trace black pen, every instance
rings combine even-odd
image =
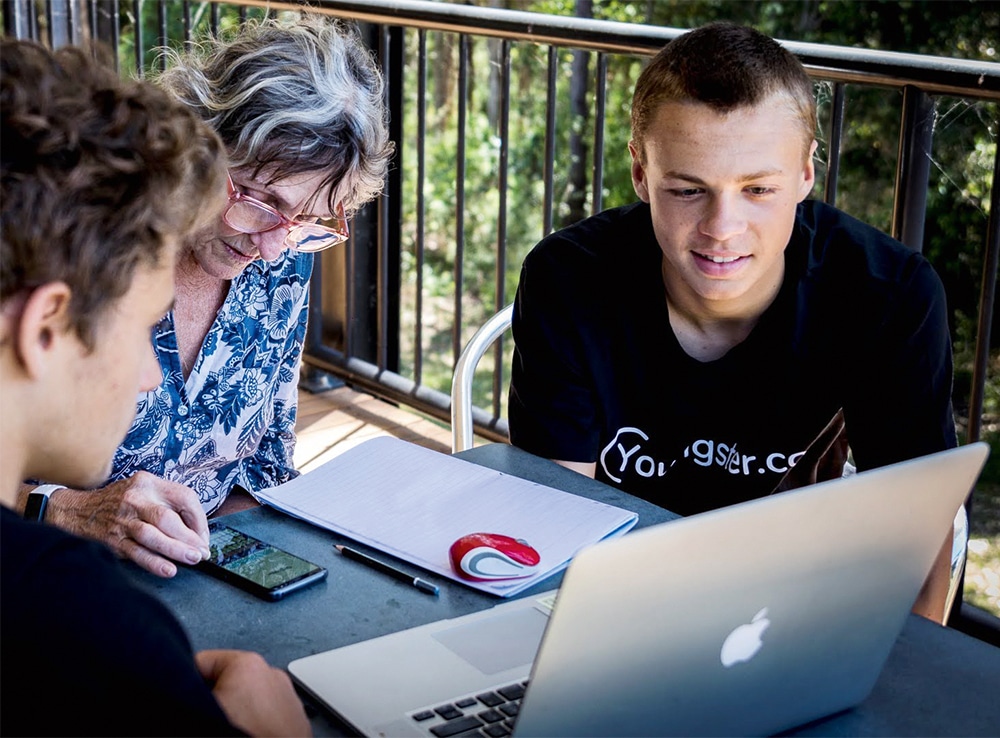
[[[360,552],[342,545],[334,545],[337,550],[346,557],[365,564],[398,580],[410,583],[421,591],[435,596],[439,594],[439,588],[435,585]]]

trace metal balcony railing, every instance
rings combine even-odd
[[[588,214],[603,209],[609,188],[606,170],[625,151],[606,151],[607,132],[627,123],[627,111],[606,111],[609,86],[635,83],[620,76],[620,60],[648,58],[684,29],[573,18],[420,0],[309,0],[309,9],[357,23],[383,66],[397,156],[381,199],[359,212],[348,249],[320,254],[312,287],[313,303],[305,360],[315,380],[330,376],[448,423],[450,419],[449,379],[465,341],[482,322],[512,300],[521,255],[552,228],[565,203],[556,186],[564,154],[557,155],[558,133],[587,120],[586,130],[573,131],[585,141],[587,185],[578,194]],[[798,55],[823,90],[823,187],[816,195],[837,204],[845,124],[854,113],[851,96],[875,90],[898,111],[899,132],[894,174],[880,184],[891,197],[891,222],[879,225],[916,250],[924,247],[929,177],[934,161],[936,107],[946,100],[983,108],[996,143],[1000,64],[788,41],[785,46]],[[142,74],[151,46],[189,41],[202,30],[217,32],[226,13],[239,16],[301,10],[303,3],[262,0],[222,3],[178,0],[2,0],[5,33],[42,39],[55,46],[94,37],[131,52],[118,54],[122,72]],[[979,250],[979,288],[965,439],[978,440],[982,435],[1000,245],[1000,159],[994,149],[987,220]],[[511,106],[525,67],[512,61],[533,54],[541,60],[537,67],[539,192],[527,211],[522,200],[514,209],[510,181],[523,164],[512,160]],[[506,440],[505,389],[511,347],[502,340],[496,343],[473,416],[479,435],[494,440]],[[441,161],[429,162],[426,139],[441,135],[436,114],[442,79],[450,85],[453,127],[448,198],[429,199],[429,186],[441,172]],[[568,68],[574,64],[588,72],[589,87],[572,120],[565,118]],[[485,146],[493,168],[490,188],[467,192],[471,162]],[[486,100],[491,125],[488,130],[474,129],[472,99]],[[526,217],[538,222],[538,230],[522,243],[510,234]],[[152,34],[135,20],[154,4],[157,18]],[[470,222],[471,212],[482,213],[485,201],[490,205],[489,223]]]

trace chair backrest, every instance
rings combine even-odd
[[[476,332],[464,348],[455,366],[451,391],[452,452],[457,452],[472,448],[474,443],[474,430],[472,392],[474,374],[479,361],[493,343],[510,328],[513,305],[508,304],[483,324]]]

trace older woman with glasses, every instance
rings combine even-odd
[[[171,52],[167,69],[154,80],[198,113],[221,137],[230,158],[228,201],[215,226],[181,248],[175,275],[176,304],[153,331],[152,342],[164,376],[162,386],[139,397],[136,421],[116,454],[110,483],[99,494],[50,486],[22,489],[22,505],[30,494],[48,496],[43,515],[51,523],[102,541],[151,572],[168,577],[176,574],[176,562],[195,563],[208,555],[207,515],[216,512],[236,485],[251,491],[284,482],[297,475],[293,462],[298,377],[307,320],[312,253],[341,244],[348,238],[348,216],[380,192],[393,148],[388,138],[381,76],[370,53],[355,34],[317,14],[303,14],[290,23],[274,19],[246,24],[229,39],[210,39],[179,54]]]

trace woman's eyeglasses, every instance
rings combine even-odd
[[[239,191],[229,175],[228,180],[228,193],[229,203],[223,214],[223,221],[231,228],[244,234],[263,233],[282,226],[288,230],[283,243],[287,248],[302,252],[316,252],[344,242],[349,238],[348,224],[342,203],[338,202],[335,207],[335,217],[327,219],[314,218],[307,220],[291,220],[274,208]]]

